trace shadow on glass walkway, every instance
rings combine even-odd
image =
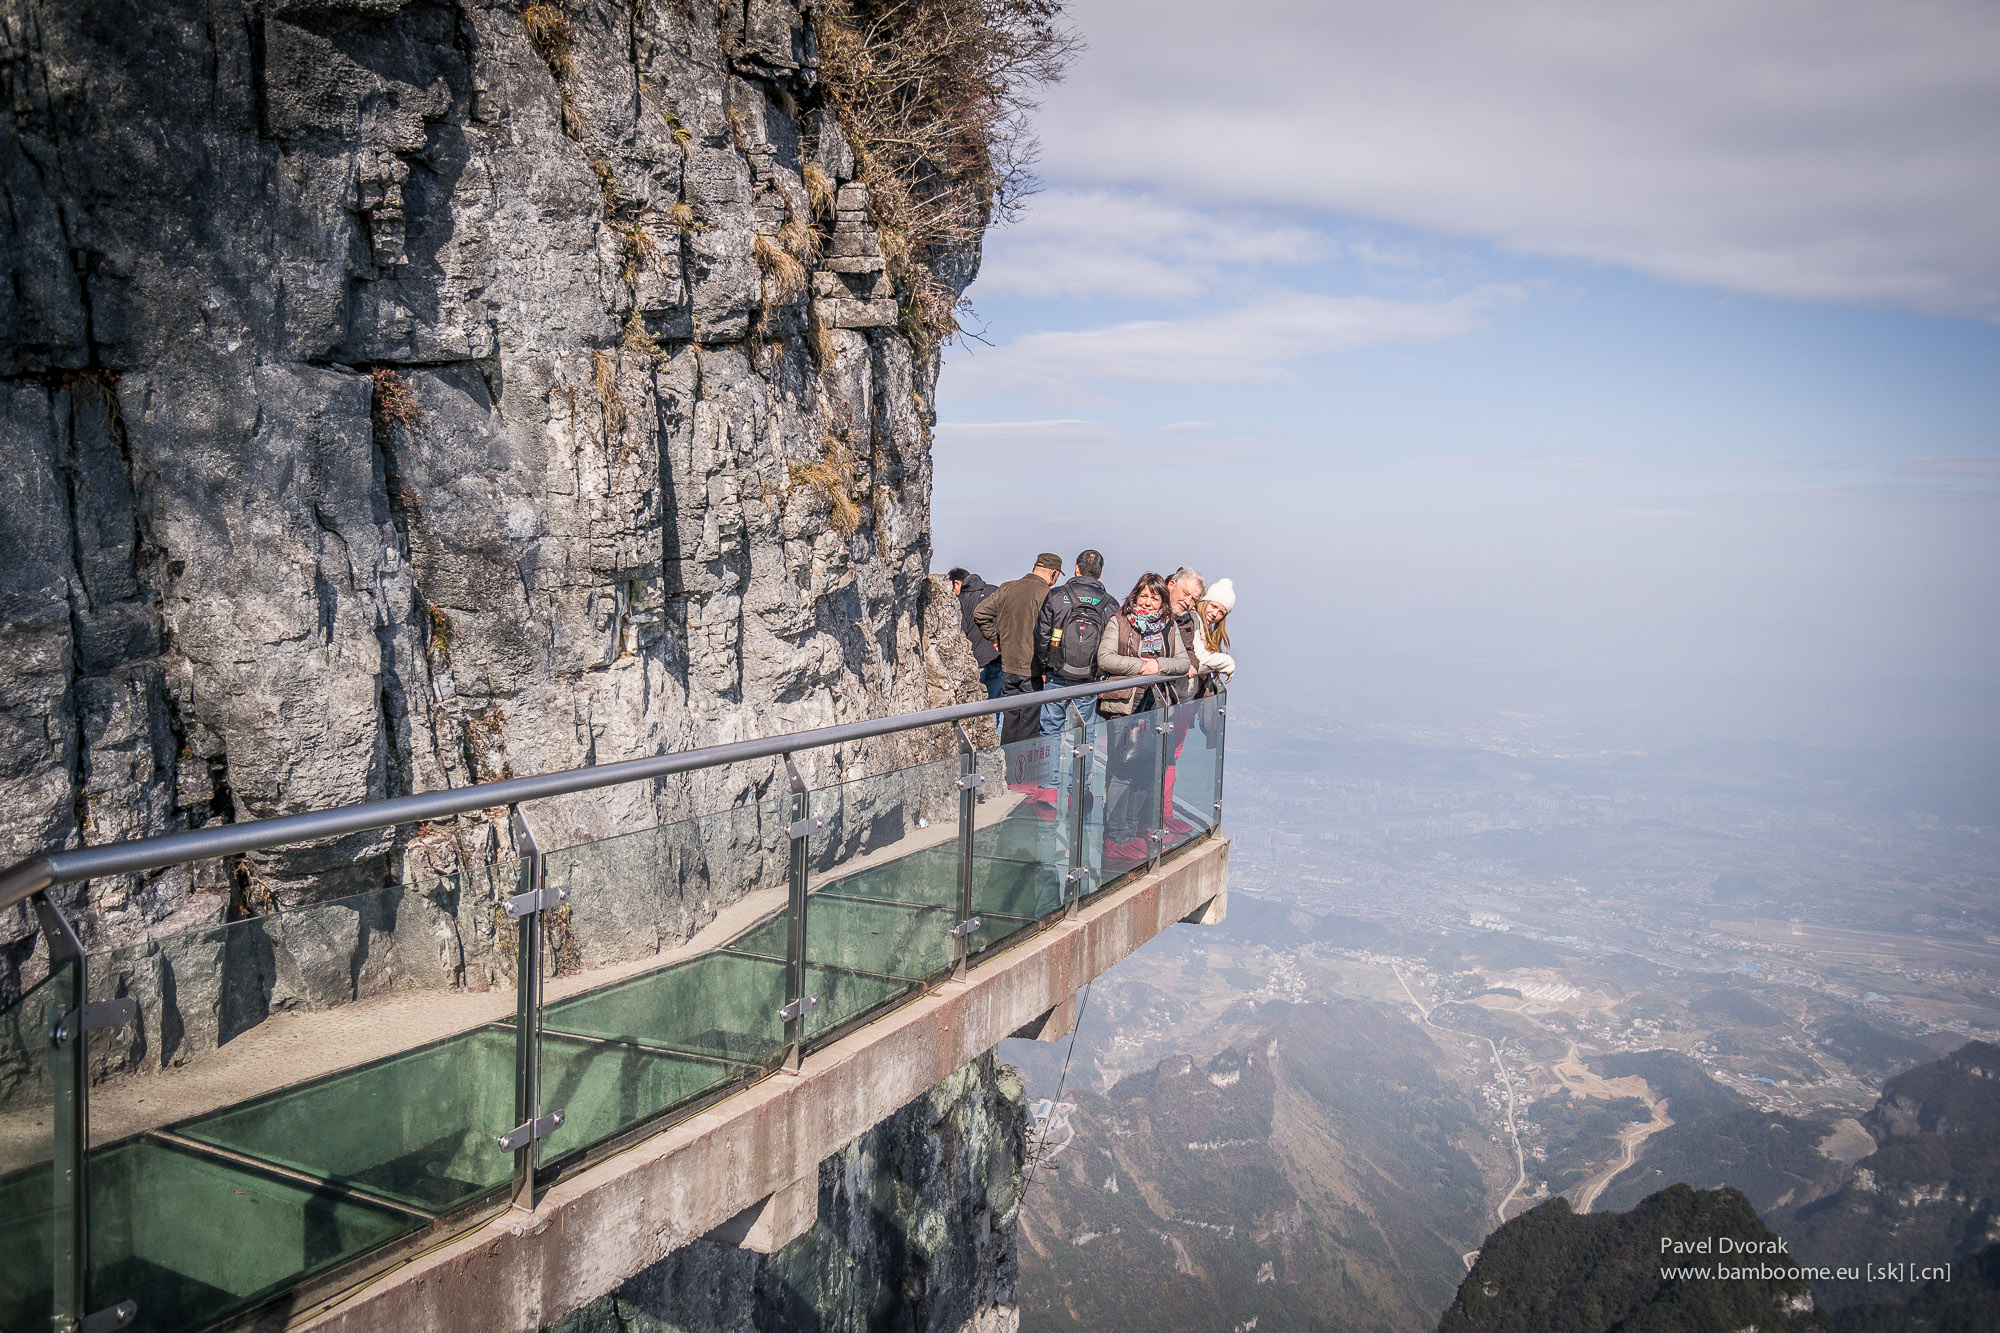
[[[634,761],[33,858],[0,875],[0,909],[29,902],[48,942],[49,975],[0,1012],[0,1330],[192,1329],[307,1313],[336,1292],[511,1205],[529,1207],[549,1181],[692,1114],[1057,920],[1220,823],[1225,706],[1220,692],[1146,713],[1098,721],[1010,746],[975,750],[960,724],[995,711],[985,702]],[[436,879],[85,953],[48,891],[53,886],[510,806],[515,858]],[[791,792],[779,798],[558,850],[538,847],[526,802],[734,762],[782,757]],[[940,724],[957,727],[957,758],[808,790],[792,752]],[[1099,695],[1116,681],[1041,694],[1035,702]]]

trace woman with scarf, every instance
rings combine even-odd
[[[1131,716],[1171,705],[1177,696],[1173,685],[1193,671],[1189,650],[1170,610],[1167,584],[1160,575],[1148,572],[1138,579],[1100,643],[1097,666],[1104,677],[1152,678],[1158,683],[1099,696],[1099,713],[1107,718],[1108,744],[1104,871],[1108,876],[1150,858],[1157,817],[1160,746],[1149,725]]]

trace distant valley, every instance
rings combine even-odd
[[[1434,1328],[1492,1228],[1560,1194],[1578,1212],[1625,1212],[1672,1183],[1734,1187],[1780,1233],[1834,1249],[1883,1198],[1924,1198],[1923,1245],[1973,1255],[1989,1219],[1992,1136],[1896,1144],[1876,1099],[1905,1072],[2000,1031],[1990,857],[1999,823],[1950,825],[1897,812],[1872,829],[1865,810],[1909,800],[1907,790],[1832,795],[1825,772],[1722,782],[1684,758],[1649,761],[1679,786],[1666,797],[1634,786],[1573,803],[1582,777],[1633,762],[1327,736],[1320,750],[1291,741],[1239,759],[1232,733],[1233,904],[1224,927],[1165,935],[1095,986],[1074,1045],[1009,1042],[1002,1054],[1023,1070],[1046,1136],[1022,1219],[1023,1328]],[[1978,798],[1948,784],[1931,801],[1979,819]],[[1943,1164],[1961,1201],[1942,1206],[1922,1164]],[[1675,818],[1626,819],[1618,807],[1671,806]],[[1868,1302],[1881,1290],[1820,1291],[1821,1301]],[[1384,799],[1436,808],[1416,825]],[[1503,809],[1469,820],[1452,801]],[[1840,824],[1823,819],[1814,804],[1847,810]],[[1734,829],[1711,804],[1739,807]]]

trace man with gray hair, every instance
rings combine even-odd
[[[1168,579],[1169,611],[1180,626],[1184,642],[1194,644],[1197,631],[1195,612],[1197,604],[1207,590],[1207,580],[1198,570],[1183,565]],[[1190,675],[1195,670],[1190,656]]]

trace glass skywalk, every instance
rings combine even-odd
[[[1163,710],[750,805],[477,870],[56,962],[49,978],[0,1010],[0,1333],[48,1330],[52,1317],[134,1304],[128,1327],[174,1331],[230,1324],[283,1297],[297,1314],[400,1254],[489,1216],[519,1194],[741,1088],[1065,915],[1218,823],[1223,703],[1213,696]]]

